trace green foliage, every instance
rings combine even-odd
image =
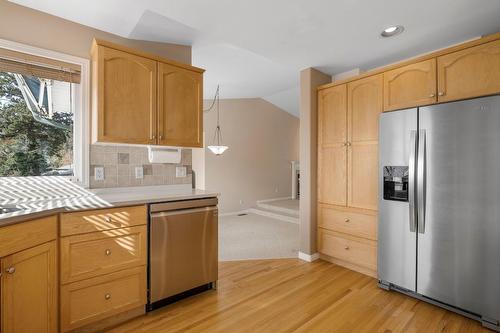
[[[72,132],[60,129],[35,121],[30,111],[27,107],[17,86],[14,76],[10,73],[0,72],[0,176],[31,176],[40,175],[60,166],[71,163],[71,156],[67,156],[72,148]],[[56,113],[53,118],[57,121],[71,126],[73,122],[71,113]]]

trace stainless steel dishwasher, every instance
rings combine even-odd
[[[149,240],[148,311],[172,302],[176,300],[211,288],[215,288],[218,277],[218,221],[217,198],[200,199],[150,204]]]

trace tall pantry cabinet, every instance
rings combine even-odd
[[[329,87],[318,92],[318,244],[320,253],[327,256],[331,261],[373,276],[376,275],[377,207],[378,139],[378,117],[383,109],[383,75],[375,75],[344,84]]]

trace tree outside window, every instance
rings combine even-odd
[[[71,104],[70,83],[24,76],[25,82],[49,82],[49,88],[40,83],[39,90],[46,89],[47,94],[40,94],[39,106],[42,108],[50,104],[50,115],[38,114],[29,103],[33,103],[32,99],[27,98],[26,89],[33,89],[37,86],[27,88],[28,84],[22,87],[19,82],[19,74],[0,72],[0,176],[30,176],[53,175],[69,176],[73,175],[73,115],[71,111]]]

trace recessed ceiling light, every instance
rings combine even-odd
[[[396,25],[398,26],[392,26],[388,27],[381,32],[381,36],[384,37],[391,37],[399,34],[403,32],[404,31],[404,27],[400,25]]]

